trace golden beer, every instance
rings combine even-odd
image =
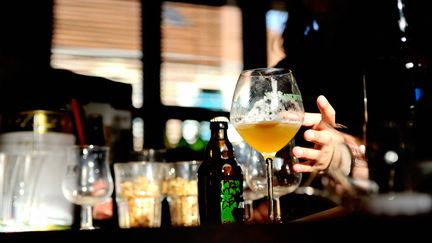
[[[264,122],[245,124],[239,124],[235,126],[238,132],[247,143],[257,150],[262,153],[274,153],[281,149],[292,139],[299,129],[302,123],[293,123],[277,121],[267,121],[269,122]]]

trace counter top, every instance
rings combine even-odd
[[[344,241],[348,237],[356,240],[361,239],[370,240],[376,237],[385,235],[387,239],[397,239],[401,236],[420,237],[428,236],[432,219],[432,214],[400,217],[381,217],[349,212],[342,208],[336,208],[287,223],[276,224],[234,225],[187,227],[172,228],[174,227],[148,228],[122,229],[100,229],[87,231],[73,230],[8,233],[0,233],[1,242],[77,242],[81,240],[99,242],[104,241],[115,242],[119,241],[124,242],[202,242],[210,243],[215,242],[289,242],[293,239],[303,240],[308,239],[323,240],[328,241],[338,237]]]

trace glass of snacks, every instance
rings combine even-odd
[[[186,161],[172,162],[168,163],[168,173],[166,181],[164,183],[164,188],[169,205],[171,221],[171,226],[198,226],[199,224],[197,185],[197,172],[200,162],[193,160],[191,161]]]
[[[119,224],[120,228],[153,227],[161,227],[161,213],[162,211],[161,202],[164,196],[162,192],[162,183],[165,177],[167,164],[158,162],[129,162],[125,163],[114,163],[116,199],[118,210]]]

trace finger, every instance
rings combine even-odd
[[[309,127],[313,126],[317,124],[321,121],[321,114],[319,113],[313,113],[305,112],[304,120],[302,125],[305,126]]]
[[[294,147],[292,151],[294,156],[298,158],[310,160],[316,160],[320,157],[321,151],[316,149],[301,147],[297,146],[295,147]],[[308,164],[306,163],[301,163],[304,164]]]
[[[309,148],[297,147],[293,148],[293,154],[298,158],[305,159],[308,160],[299,164],[310,166],[317,170],[324,170],[328,167],[332,157],[333,151],[332,147],[326,146],[328,147],[324,147],[321,149],[313,149]]]
[[[305,130],[304,136],[305,140],[319,145],[328,144],[332,143],[333,138],[333,134],[326,130],[319,131],[315,130],[307,130],[306,132]]]
[[[302,173],[307,172],[311,172],[315,171],[315,168],[313,166],[302,163],[300,164],[301,163],[293,165],[293,168],[295,172]]]
[[[297,172],[308,172],[319,171],[323,171],[327,169],[329,165],[329,163],[325,163],[312,160],[308,160],[308,161],[300,163],[294,164],[293,167],[294,171]]]
[[[336,113],[334,109],[325,97],[326,96],[320,95],[317,99],[317,105],[322,115],[322,120],[328,123],[332,126],[335,126],[336,122]]]

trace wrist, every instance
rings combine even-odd
[[[343,174],[344,175],[348,176],[351,173],[353,164],[353,156],[351,151],[349,147],[346,143],[341,143],[343,144],[339,144],[339,148],[338,149],[340,152],[340,160],[339,169]]]
[[[350,152],[351,162],[350,161],[351,166],[349,175],[354,178],[361,179],[368,179],[369,177],[369,173],[367,161],[365,155],[365,145],[361,144],[358,144],[354,138],[350,136],[346,136],[345,139],[345,143],[346,147],[349,151]]]

